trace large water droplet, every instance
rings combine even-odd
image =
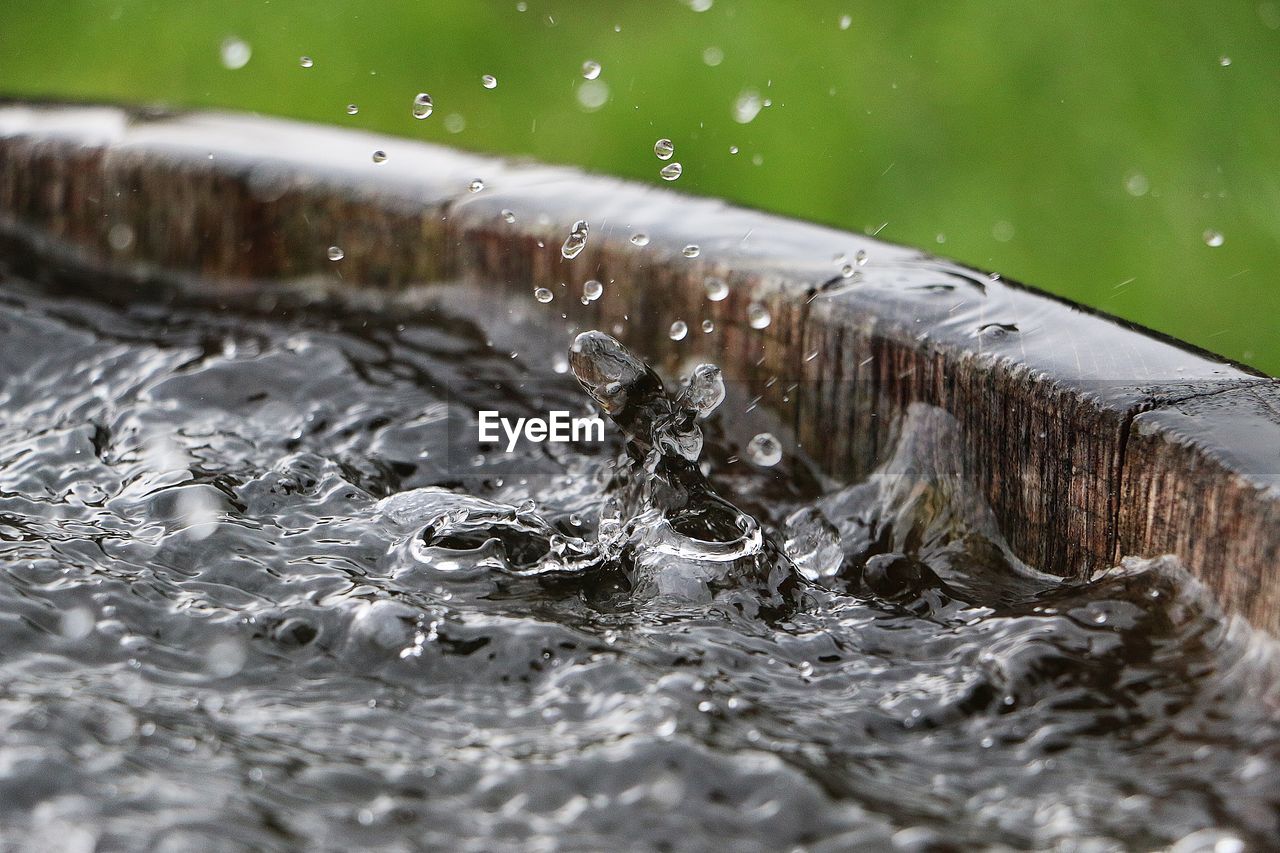
[[[649,245],[650,239],[647,234],[640,232],[633,234],[630,238],[630,242],[639,247],[643,247]]]
[[[481,79],[483,88],[491,90],[495,89],[498,83],[497,79],[495,76],[488,74],[484,74]]]
[[[747,457],[752,463],[762,467],[773,467],[782,459],[782,446],[778,439],[770,433],[765,432],[756,435],[748,442],[745,453]]]
[[[674,144],[669,138],[659,138],[654,145],[654,154],[661,160],[668,160],[673,156],[674,150]]]
[[[568,236],[562,244],[561,253],[565,259],[572,259],[578,256],[586,245],[589,228],[587,221],[579,220],[574,223]]]
[[[482,179],[476,178],[471,181],[468,185],[469,192],[473,193],[477,193],[481,191],[485,188],[485,184]]]
[[[314,63],[311,57],[307,56],[301,56],[300,59],[300,66],[303,68],[312,68]]]
[[[582,300],[583,304],[588,304],[599,299],[603,292],[603,284],[597,280],[592,279],[584,282]]]
[[[683,257],[694,259],[700,255],[700,247],[695,244],[688,244],[682,250]]]
[[[430,95],[426,93],[420,93],[414,97],[412,113],[415,119],[425,119],[431,115],[433,111],[433,101]]]
[[[1204,243],[1211,247],[1219,247],[1223,245],[1225,241],[1224,235],[1220,232],[1212,229],[1208,229],[1203,234]]]
[[[553,293],[548,288],[542,287],[535,288],[534,295],[536,300],[541,303],[550,303],[554,298]]]
[[[578,87],[576,95],[580,107],[587,112],[594,112],[602,108],[608,102],[610,94],[608,85],[601,79],[590,79],[582,82]]]
[[[704,282],[704,287],[709,301],[716,302],[724,300],[729,295],[729,287],[723,279],[716,277],[708,277]]]
[[[738,95],[733,107],[733,116],[735,121],[742,124],[749,123],[754,120],[763,107],[763,102],[759,92],[754,89],[745,89]]]
[[[713,332],[715,328],[713,321],[709,319],[704,319],[701,324],[702,331],[707,334],[709,334]]]
[[[220,46],[220,58],[224,67],[230,70],[237,70],[244,67],[250,60],[252,52],[250,45],[238,37],[233,36],[224,39]]]
[[[586,60],[582,66],[582,76],[587,80],[594,80],[599,77],[602,69],[600,63],[594,60]]]
[[[849,30],[852,24],[852,17],[846,13],[839,20],[839,28],[843,31]]]
[[[688,334],[688,327],[686,323],[680,319],[672,323],[669,332],[670,340],[677,341],[683,340]]]
[[[385,162],[387,159],[387,154],[381,150],[375,150],[371,156],[372,162],[379,164]]]
[[[337,261],[341,260],[345,257],[345,253],[339,246],[333,245],[328,248],[327,253],[327,257],[332,261]]]
[[[726,391],[721,370],[713,364],[699,364],[694,369],[689,379],[689,384],[683,399],[702,417],[708,417],[725,399]]]
[[[682,165],[678,162],[674,162],[666,165],[660,170],[660,174],[663,179],[667,181],[673,181],[679,178],[682,173]]]
[[[767,308],[762,304],[757,302],[752,302],[748,307],[747,313],[749,324],[753,329],[763,329],[769,326],[771,322],[771,315]]]

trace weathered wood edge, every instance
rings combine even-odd
[[[618,326],[627,342],[671,365],[699,354],[712,356],[793,428],[793,437],[833,477],[861,478],[889,455],[900,413],[915,400],[941,405],[958,419],[970,450],[956,468],[976,480],[1015,552],[1032,565],[1061,574],[1084,574],[1129,554],[1175,553],[1219,595],[1225,607],[1274,632],[1280,629],[1280,587],[1274,569],[1280,541],[1275,475],[1280,419],[1261,412],[1241,431],[1236,399],[1272,398],[1274,382],[1224,360],[926,254],[857,235],[569,169],[498,160],[390,137],[254,117],[212,114],[154,116],[105,107],[13,107],[0,108],[0,226],[13,244],[55,246],[88,267],[141,276],[191,273],[249,289],[283,279],[319,278],[390,291],[421,283],[463,280],[527,297],[536,286],[550,286],[560,297],[544,311],[549,331]],[[572,223],[580,218],[592,223],[587,248],[571,261],[558,251]],[[606,281],[606,297],[582,307],[575,298],[587,277]],[[730,298],[710,303],[702,286],[708,275],[730,282]],[[746,322],[749,303],[767,306],[773,321],[762,331]],[[673,343],[665,333],[674,319],[685,319],[693,330],[686,342]],[[325,257],[331,243],[347,253],[340,265]],[[698,335],[703,318],[716,324],[714,335]],[[390,156],[378,166],[369,157],[376,148]]]

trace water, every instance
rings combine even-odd
[[[661,168],[659,173],[663,180],[669,181],[676,181],[682,174],[682,165],[678,162],[671,162]]]
[[[999,537],[984,503],[957,478],[931,467],[954,425],[942,410],[913,406],[887,463],[867,482],[824,488],[792,450],[769,470],[734,461],[738,406],[714,365],[696,366],[686,386],[669,385],[605,335],[584,335],[569,353],[573,375],[509,352],[531,348],[437,312],[389,317],[346,306],[207,307],[66,297],[6,279],[0,291],[0,685],[0,834],[7,847],[33,849],[541,849],[968,849],[975,846],[1220,849],[1272,846],[1280,797],[1280,680],[1272,644],[1222,615],[1180,570],[1164,561],[1132,561],[1086,585],[1064,585],[1017,562]],[[479,408],[521,417],[560,408],[582,413],[590,402],[614,422],[605,444],[523,445],[511,456],[467,444]]]
[[[434,105],[432,97],[427,93],[418,93],[413,100],[412,114],[415,119],[421,120],[430,117],[434,110]]]

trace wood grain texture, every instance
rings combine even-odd
[[[1026,562],[1057,574],[1082,577],[1124,555],[1174,553],[1217,591],[1228,608],[1275,632],[1280,631],[1280,584],[1275,569],[1280,543],[1280,496],[1263,460],[1280,442],[1275,385],[1270,380],[1209,354],[925,253],[845,232],[561,167],[516,163],[360,132],[229,114],[145,115],[111,108],[0,106],[0,227],[11,253],[28,250],[137,280],[196,275],[211,285],[264,290],[297,280],[386,291],[429,285],[483,303],[481,310],[517,313],[555,338],[589,326],[614,331],[648,358],[672,370],[700,356],[721,364],[731,382],[758,405],[742,422],[766,415],[835,479],[860,479],[889,457],[907,406],[922,401],[949,411],[961,427],[963,453],[955,468],[975,480],[1012,548]],[[574,220],[590,223],[587,247],[570,261],[559,250]],[[588,277],[605,282],[605,297],[584,307],[576,298]],[[708,276],[726,280],[730,297],[712,303],[703,287]],[[677,318],[690,324],[689,338],[673,343],[667,332]],[[763,330],[747,322],[753,304],[772,316]],[[539,285],[558,295],[547,307],[530,298]],[[339,265],[325,257],[330,244],[346,252]],[[388,152],[385,164],[371,162],[376,148]]]

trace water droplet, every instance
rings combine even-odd
[[[602,80],[597,79],[583,81],[578,87],[576,97],[580,107],[587,112],[594,112],[600,109],[608,102],[610,94],[608,85]]]
[[[704,418],[708,416],[725,400],[726,390],[721,370],[713,364],[699,364],[693,370],[689,378],[689,383],[682,400]]]
[[[709,301],[714,302],[718,302],[723,300],[729,295],[729,288],[725,281],[717,277],[709,277],[704,282],[704,287]]]
[[[763,329],[769,326],[771,322],[771,314],[765,306],[758,302],[754,302],[749,305],[747,312],[749,324],[753,329]]]
[[[495,76],[488,74],[484,74],[481,79],[483,87],[490,90],[495,89],[498,83],[498,82]]]
[[[485,187],[484,180],[477,178],[471,181],[468,185],[469,192],[473,193],[477,193],[483,190]]]
[[[503,209],[500,213],[501,217],[506,223],[510,224],[516,222],[516,215],[511,209]]]
[[[669,138],[659,138],[654,145],[654,154],[661,160],[668,160],[673,156],[674,150],[674,144]]]
[[[819,350],[815,350],[817,349],[811,351],[804,356],[804,362],[811,362],[816,359],[820,355]]]
[[[549,303],[554,299],[553,293],[548,289],[544,287],[537,287],[534,292],[535,299],[539,302],[544,304]]]
[[[1232,63],[1232,59],[1228,56],[1224,55],[1219,58],[1219,65],[1222,67],[1229,67]]]
[[[756,435],[748,443],[745,454],[749,461],[761,467],[773,467],[782,459],[782,446],[778,439],[770,433],[765,432]]]
[[[603,284],[597,280],[592,279],[584,282],[582,300],[584,305],[595,301],[600,298],[603,292]]]
[[[702,332],[709,334],[713,332],[715,328],[713,321],[709,319],[704,319],[701,324]]]
[[[426,93],[420,93],[414,97],[412,113],[415,119],[423,120],[429,117],[432,113],[434,108],[433,101],[430,95]]]
[[[599,77],[602,69],[600,63],[594,60],[586,60],[582,66],[582,76],[587,80],[594,80]]]
[[[587,221],[579,220],[574,223],[568,236],[562,245],[561,254],[566,259],[572,259],[578,256],[586,245],[589,228]]]
[[[303,68],[309,68],[313,67],[313,61],[311,57],[307,56],[301,56],[300,59],[300,66]]]
[[[688,333],[688,327],[686,323],[680,319],[672,323],[669,332],[669,337],[674,341],[679,341],[684,339]]]
[[[686,0],[691,10],[695,12],[704,12],[713,7],[713,0]]]
[[[682,168],[681,164],[677,162],[672,162],[661,168],[660,174],[663,179],[667,181],[673,181],[679,178],[682,173]]]
[[[648,235],[642,232],[634,234],[629,238],[631,243],[639,247],[643,247],[648,245],[650,241]]]
[[[569,369],[569,364],[567,356],[559,352],[553,359],[553,369],[555,373],[563,375],[567,373]]]
[[[858,266],[862,266],[866,264],[868,260],[868,253],[864,250],[858,250],[855,254],[854,261]]]
[[[96,622],[94,612],[86,606],[75,606],[62,611],[60,622],[60,632],[66,639],[77,640],[87,637],[94,629]]]
[[[713,46],[709,46],[704,50],[702,55],[704,63],[710,67],[715,67],[720,65],[724,58],[724,53],[720,48]]]
[[[737,155],[739,152],[739,147],[735,145],[731,145],[728,152],[732,155]]]
[[[1128,174],[1124,180],[1124,187],[1126,192],[1133,197],[1140,197],[1146,194],[1149,190],[1149,180],[1143,173],[1134,171]]]
[[[763,107],[763,102],[759,92],[754,89],[745,89],[738,96],[734,104],[732,113],[735,121],[742,124],[747,124],[755,119]]]
[[[251,47],[243,40],[234,35],[223,40],[220,46],[220,58],[224,67],[230,70],[237,70],[244,67],[250,60],[252,52]]]
[[[688,244],[682,250],[682,254],[687,258],[697,258],[700,254],[700,247],[695,244]]]
[[[841,268],[840,272],[843,278],[851,278],[855,272],[855,268],[852,264],[846,263]]]
[[[1203,232],[1203,239],[1207,246],[1212,247],[1219,247],[1224,244],[1225,239],[1222,233],[1212,229],[1209,229]]]
[[[371,158],[373,163],[378,164],[385,162],[387,159],[387,154],[381,150],[376,150],[372,153]]]
[[[849,30],[852,24],[852,17],[845,13],[839,20],[839,26],[840,30],[845,31]]]
[[[327,253],[329,260],[334,261],[342,260],[345,256],[344,251],[339,246],[333,245],[328,248]]]
[[[347,105],[346,110],[347,115],[357,115],[359,111],[358,104],[352,103]]]
[[[447,132],[454,134],[462,132],[466,126],[466,122],[465,117],[457,113],[452,113],[444,118],[444,126]]]

